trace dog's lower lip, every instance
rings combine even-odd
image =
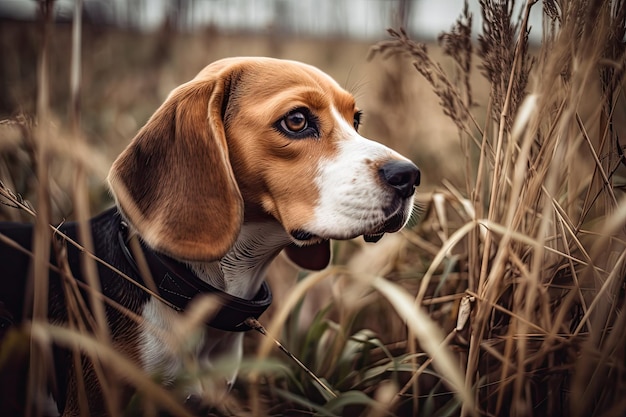
[[[379,241],[384,235],[384,233],[381,233],[377,234],[363,235],[364,240],[367,242],[371,243],[375,243]]]
[[[404,218],[401,213],[397,213],[385,221],[384,225],[379,229],[371,233],[367,233],[363,234],[363,237],[366,242],[372,243],[376,243],[382,238],[385,233],[392,233],[397,231],[401,229],[404,222]]]
[[[386,221],[382,231],[387,232],[395,232],[402,228],[405,219],[402,213],[398,212],[393,216]]]
[[[290,233],[293,238],[299,241],[308,241],[312,239],[317,238],[317,236],[312,233],[309,232],[304,230],[295,230]]]

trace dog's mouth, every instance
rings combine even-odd
[[[341,237],[339,239],[343,240],[357,237],[362,235],[365,241],[371,243],[376,243],[383,237],[385,233],[392,233],[396,232],[402,228],[406,219],[401,209],[385,221],[382,225],[370,231],[360,233]],[[317,235],[308,231],[299,229],[290,232],[293,239],[301,244],[306,245],[319,243],[337,237],[325,237]]]
[[[365,235],[363,235],[364,240],[369,243],[375,243],[379,241],[383,237],[385,233],[383,232],[384,233]]]
[[[404,224],[405,220],[404,215],[400,211],[385,221],[384,225],[376,232],[372,233],[363,234],[363,237],[366,242],[372,243],[376,243],[383,237],[385,233],[392,233],[396,232],[402,228]]]

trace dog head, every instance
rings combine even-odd
[[[293,241],[287,253],[299,265],[311,269],[324,268],[330,259],[328,239],[348,239],[363,235],[368,240],[377,240],[383,233],[396,231],[404,226],[412,210],[414,189],[419,183],[420,173],[414,164],[394,151],[359,135],[360,113],[353,97],[326,74],[314,67],[297,62],[265,58],[232,58],[218,61],[206,67],[191,81],[175,89],[114,163],[109,174],[110,187],[122,212],[148,245],[156,250],[181,260],[209,261],[221,258],[232,246],[244,221],[278,221]]]

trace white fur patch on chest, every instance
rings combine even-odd
[[[174,385],[182,391],[184,397],[191,395],[201,395],[206,392],[207,387],[215,384],[217,379],[219,384],[225,386],[233,383],[236,378],[238,365],[241,361],[243,332],[227,332],[210,328],[205,325],[194,326],[191,330],[188,321],[192,318],[176,311],[155,298],[151,298],[144,306],[142,314],[144,321],[140,327],[139,350],[141,354],[142,369],[151,376],[157,378],[165,385]],[[213,373],[214,363],[223,362],[233,365],[230,372],[222,370],[218,375]]]
[[[241,362],[243,333],[221,331],[202,324],[195,326],[190,331],[186,315],[177,311],[155,298],[151,298],[143,307],[142,314],[144,321],[140,327],[140,347],[142,368],[150,375],[161,379],[164,384],[172,384],[181,379],[185,380],[184,394],[201,394],[206,391],[216,363],[224,363],[232,365],[231,371],[221,369],[218,379],[227,384],[232,384],[236,377],[238,364]],[[291,241],[278,222],[244,224],[236,242],[228,253],[221,260],[208,263],[189,263],[190,267],[197,277],[214,286],[240,298],[251,299],[259,290],[264,279],[267,266],[283,247]]]

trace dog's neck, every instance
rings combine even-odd
[[[279,223],[275,222],[262,222],[260,223],[244,223],[235,244],[223,258],[218,261],[204,263],[200,262],[188,263],[192,270],[199,278],[214,286],[232,295],[246,299],[251,299],[257,294],[264,279],[267,267],[279,252],[292,241]]]

